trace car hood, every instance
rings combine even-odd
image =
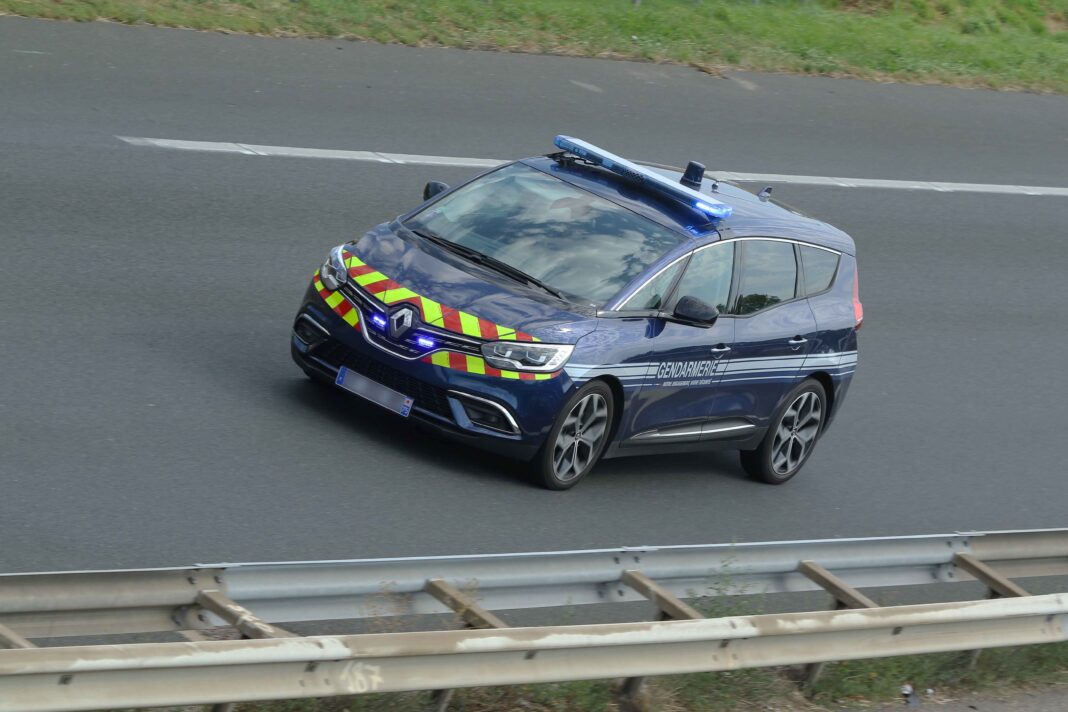
[[[438,308],[423,309],[424,318],[434,326],[483,338],[497,338],[497,331],[488,324],[495,325],[502,335],[514,329],[522,340],[526,334],[540,341],[556,343],[573,343],[596,328],[595,309],[568,304],[469,262],[409,233],[397,221],[376,227],[346,249],[369,267],[392,281],[389,296],[385,301],[392,301],[394,296],[403,295],[403,300],[418,304],[421,297],[439,305],[443,316],[437,319]],[[469,318],[474,316],[482,326],[481,333],[476,333],[475,321]],[[463,320],[454,311],[467,315]],[[369,290],[382,288],[368,285]]]

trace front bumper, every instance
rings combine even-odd
[[[410,417],[449,437],[483,449],[520,459],[531,459],[541,446],[574,384],[565,373],[547,380],[516,380],[462,371],[416,360],[403,359],[372,345],[362,332],[362,328],[375,328],[365,322],[357,329],[328,306],[314,286],[310,286],[295,320],[291,341],[291,354],[295,362],[311,376],[334,382],[340,366],[414,399]],[[472,405],[500,412],[506,424],[501,431],[480,426],[467,415]],[[375,404],[357,399],[364,407],[375,408]],[[303,322],[306,328],[296,329]]]

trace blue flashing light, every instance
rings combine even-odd
[[[429,338],[422,336],[418,336],[416,339],[418,345],[423,348],[428,349],[434,348],[436,346],[436,342]]]
[[[386,319],[380,315],[376,314],[371,317],[372,322],[380,328],[384,329],[387,323]]]
[[[697,201],[693,206],[711,217],[722,218],[728,217],[733,213],[731,206],[721,203],[711,204],[704,201]]]
[[[653,171],[629,161],[582,140],[558,134],[554,140],[554,145],[562,150],[622,176],[636,181],[643,185],[669,195],[674,198],[685,202],[695,209],[713,218],[729,218],[733,211],[731,206],[667,178]]]

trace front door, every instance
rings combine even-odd
[[[632,442],[688,442],[705,438],[710,421],[717,415],[719,395],[717,386],[731,358],[735,334],[734,319],[720,318],[710,326],[699,326],[658,318],[650,320],[649,340],[651,365],[646,382],[639,395],[635,416],[631,428]],[[735,257],[734,243],[715,243],[694,252],[667,303],[661,306],[668,313],[682,296],[695,297],[723,311],[727,309]]]

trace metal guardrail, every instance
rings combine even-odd
[[[857,612],[843,611],[703,620],[478,631],[458,631],[280,639],[27,650],[0,654],[0,709],[48,711],[210,703],[220,699],[245,701],[473,686],[498,685],[723,670],[1065,640],[1068,595],[1053,595],[958,604],[935,604]]]
[[[551,681],[627,677],[625,702],[635,706],[640,676],[809,662],[810,682],[824,661],[1046,642],[1068,639],[1068,594],[1033,596],[1012,579],[1068,575],[1068,529],[703,546],[643,547],[593,551],[319,562],[235,564],[144,570],[14,574],[0,575],[0,647],[18,648],[0,651],[0,710],[86,710],[108,707],[209,703]],[[701,620],[681,598],[724,593],[724,580],[732,590],[759,593],[826,590],[843,610]],[[623,624],[512,628],[491,612],[641,600],[654,601],[665,621]],[[451,612],[474,630],[296,637],[277,624]],[[880,608],[857,589],[980,580],[997,600]],[[32,648],[33,642],[69,636],[115,635],[178,630],[192,642]],[[227,625],[245,640],[203,640],[202,630]],[[448,706],[448,692],[434,696],[439,710]]]
[[[738,591],[771,593],[820,590],[820,586],[796,570],[800,560],[814,560],[858,588],[917,585],[975,579],[953,562],[956,553],[970,553],[1011,578],[1068,574],[1068,529],[1048,530],[737,544],[627,548],[586,551],[309,562],[205,565],[185,568],[18,574],[0,575],[0,622],[30,638],[202,629],[225,624],[219,617],[193,609],[198,591],[220,590],[267,622],[278,623],[441,613],[442,604],[423,589],[427,578],[441,578],[461,588],[476,584],[481,607],[492,611],[644,600],[642,596],[621,582],[622,571],[636,568],[678,597],[718,594],[725,579]]]

